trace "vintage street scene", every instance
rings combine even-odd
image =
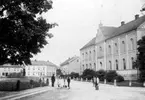
[[[144,100],[145,98],[145,0],[0,0],[0,100]]]

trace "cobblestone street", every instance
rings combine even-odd
[[[100,84],[100,88],[99,91],[95,90],[91,83],[89,82],[82,82],[72,81],[71,84],[71,89],[62,88],[60,89],[56,88],[47,92],[40,94],[35,95],[28,97],[20,99],[18,100],[144,100],[145,98],[145,88],[129,87],[116,87],[116,86]]]

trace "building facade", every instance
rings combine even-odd
[[[71,72],[80,73],[80,58],[77,56],[73,56],[75,57],[69,58],[67,60],[60,64],[60,67],[64,75],[65,74],[70,74]]]
[[[4,65],[0,65],[0,77],[5,77],[12,73],[21,73],[23,71],[23,67],[19,65],[14,65],[6,64]]]
[[[81,65],[82,71],[87,68],[91,68],[95,70],[101,70],[99,69],[108,70],[115,70],[120,74],[127,80],[133,79],[137,79],[137,69],[133,66],[133,62],[136,60],[137,50],[137,41],[142,38],[141,37],[145,35],[145,16],[139,17],[139,15],[135,15],[135,19],[125,24],[125,23],[126,22],[122,21],[120,26],[118,27],[102,26],[104,25],[100,24],[95,38],[95,41],[93,40],[90,41],[86,47],[86,45],[82,48],[80,49],[81,57]],[[91,57],[95,56],[95,62],[93,61],[89,62],[89,61],[85,59],[89,59],[90,55]],[[94,55],[90,54],[92,53],[89,52],[93,50],[96,51]],[[87,66],[91,64],[89,63],[94,63],[96,64],[92,67],[93,66]]]
[[[56,72],[57,66],[56,65],[48,61],[40,61],[34,60],[36,61],[31,61],[31,65],[29,65],[25,66],[26,74],[26,76],[43,77],[51,77],[54,73],[56,76]]]

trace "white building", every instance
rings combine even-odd
[[[30,76],[41,77],[51,77],[54,73],[56,76],[56,72],[57,66],[56,65],[48,61],[40,61],[34,60],[36,61],[31,61],[31,65],[29,65],[25,66],[26,74],[26,76]]]
[[[70,74],[72,72],[80,73],[80,58],[77,56],[73,56],[75,57],[69,58],[67,60],[60,64],[60,67],[64,74]]]
[[[14,65],[6,64],[4,65],[0,65],[0,77],[5,77],[12,73],[19,73],[23,71],[23,70],[22,66],[18,65]]]
[[[145,35],[145,16],[139,17],[139,15],[135,15],[135,19],[125,24],[125,23],[126,22],[122,21],[120,26],[118,27],[106,26],[102,26],[104,25],[100,24],[96,35],[92,40],[83,47],[80,49],[81,57],[81,67],[82,71],[87,68],[93,69],[96,70],[104,69],[105,70],[116,70],[119,74],[123,75],[126,80],[132,79],[136,79],[137,77],[137,69],[133,66],[133,62],[135,61],[137,53],[137,41],[142,38],[141,37]]]

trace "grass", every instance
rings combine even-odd
[[[143,83],[136,81],[132,81],[132,83],[131,87],[139,87],[143,87]],[[122,82],[117,82],[117,86],[123,86],[130,87],[129,85],[129,81],[127,80]],[[113,85],[115,84],[112,82],[106,82],[106,84]],[[101,82],[99,83],[103,83],[105,82]]]

